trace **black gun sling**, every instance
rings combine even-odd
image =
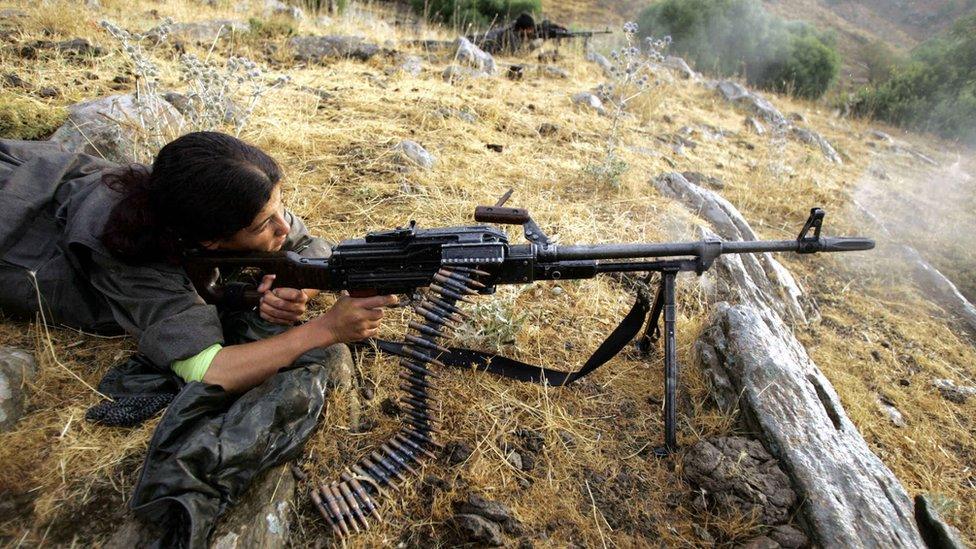
[[[568,385],[597,369],[619,353],[637,334],[651,310],[650,302],[643,293],[638,293],[638,297],[630,311],[577,371],[570,372],[546,368],[496,354],[464,348],[450,347],[451,354],[443,353],[436,358],[448,366],[462,368],[472,368],[515,380],[558,386]],[[401,344],[375,338],[373,341],[379,349],[390,354],[395,354],[395,347]],[[644,338],[650,337],[653,327],[649,326]]]

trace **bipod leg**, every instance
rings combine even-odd
[[[638,339],[636,345],[638,352],[642,355],[646,355],[650,353],[651,345],[655,343],[660,337],[660,328],[658,323],[664,303],[664,284],[663,277],[659,284],[653,304],[647,318],[647,323],[644,332]]]
[[[675,282],[677,271],[663,271],[659,294],[663,296],[665,381],[664,388],[664,446],[655,449],[654,454],[658,457],[666,457],[677,450],[676,431],[676,396],[678,380],[678,367],[676,353],[676,315]]]

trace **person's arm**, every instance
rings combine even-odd
[[[224,347],[218,351],[203,378],[203,382],[220,385],[229,392],[241,392],[259,384],[296,360],[299,356],[313,348],[355,341],[375,336],[383,316],[382,308],[396,304],[397,296],[377,296],[365,298],[355,298],[340,296],[335,305],[326,313],[276,336],[254,342]]]

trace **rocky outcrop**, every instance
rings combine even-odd
[[[770,124],[776,132],[787,131],[796,139],[804,143],[818,148],[825,157],[832,163],[843,164],[842,158],[828,140],[818,133],[806,128],[794,126],[792,121],[781,113],[775,106],[762,96],[757,93],[734,81],[721,81],[713,84],[715,88],[724,99],[746,110],[754,116]],[[765,129],[752,117],[746,119],[746,125],[759,135],[763,134]]]
[[[821,135],[808,129],[797,127],[793,127],[791,131],[793,136],[805,143],[819,148],[825,157],[830,161],[836,164],[844,164],[840,156],[829,142]]]
[[[140,143],[166,142],[178,136],[184,122],[183,116],[168,102],[161,97],[143,96],[138,98],[133,93],[98,98],[70,106],[68,119],[49,139],[61,144],[66,150],[98,156],[117,162],[131,162],[136,160]]]
[[[374,44],[366,42],[364,37],[354,36],[334,35],[330,36],[301,36],[291,38],[288,43],[294,52],[294,58],[299,61],[314,63],[322,63],[332,60],[349,58],[366,61],[380,52],[380,47]]]
[[[716,84],[716,89],[726,100],[735,104],[746,110],[775,127],[786,127],[791,124],[780,111],[762,96],[749,90],[744,86],[736,82],[730,81],[721,81]]]
[[[24,412],[25,406],[27,385],[37,373],[37,366],[32,354],[24,350],[7,346],[0,346],[0,433],[11,429]]]
[[[813,302],[805,298],[799,285],[792,276],[770,253],[760,254],[730,254],[721,256],[708,276],[712,284],[712,301],[727,300],[746,303],[759,303],[793,322],[804,323],[818,316],[818,312]],[[724,240],[754,240],[758,238],[744,218],[733,205],[715,192],[690,182],[679,172],[664,173],[651,182],[662,195],[677,200],[710,224],[712,232],[706,229],[705,238],[720,238]]]
[[[716,401],[724,408],[739,411],[749,429],[758,434],[766,447],[782,463],[802,501],[801,510],[815,543],[825,547],[924,547],[923,542],[913,516],[912,500],[892,473],[870,449],[848,417],[831,385],[779,317],[755,305],[719,303],[694,349],[712,379]]]

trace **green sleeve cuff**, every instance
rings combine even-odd
[[[175,373],[187,382],[196,381],[201,381],[209,368],[215,356],[221,349],[223,345],[217,344],[213,344],[197,354],[187,359],[174,361],[171,367]]]

